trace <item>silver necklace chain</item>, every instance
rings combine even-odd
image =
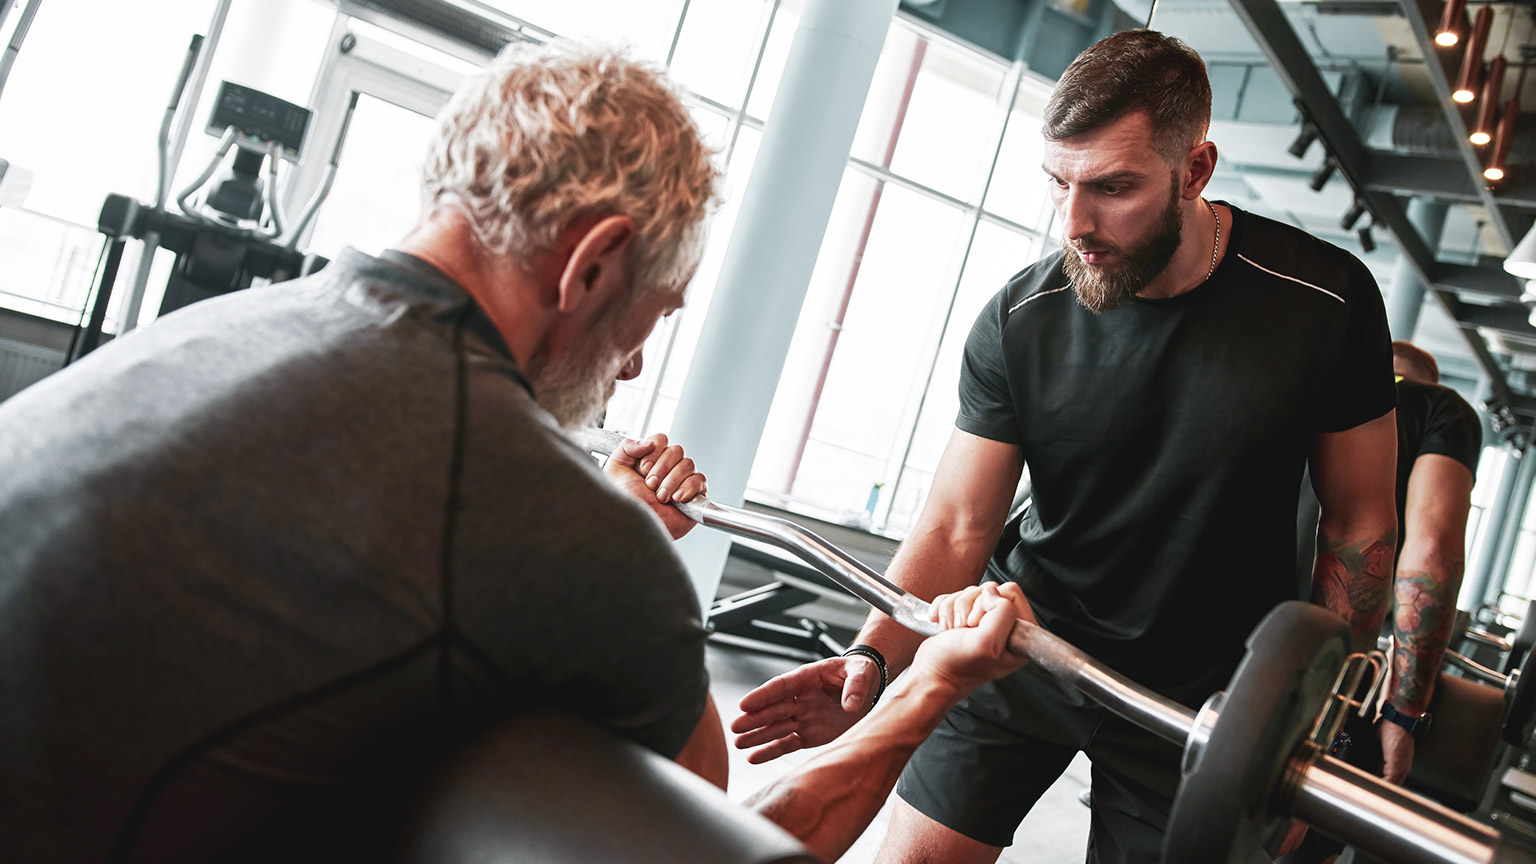
[[[1206,278],[1209,280],[1214,273],[1218,263],[1218,254],[1220,246],[1221,230],[1221,222],[1213,203],[1207,200],[1206,202],[1216,224],[1215,237],[1210,267]]]

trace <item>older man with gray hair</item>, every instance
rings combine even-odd
[[[679,307],[698,258],[718,173],[693,121],[659,72],[611,53],[558,45],[508,49],[449,103],[424,166],[422,219],[397,247],[375,258],[349,249],[314,277],[197,303],[133,333],[0,406],[0,740],[0,861],[291,858],[316,826],[510,711],[541,706],[583,715],[670,757],[683,752],[708,699],[698,605],[656,518],[634,503],[639,496],[679,535],[688,523],[666,503],[699,494],[705,481],[664,437],[628,444],[610,472],[620,491],[560,429],[593,423],[617,380],[638,374],[643,343],[660,317]],[[549,611],[582,599],[581,618]]]
[[[593,423],[619,380],[639,374],[642,345],[660,318],[678,308],[697,263],[718,173],[694,123],[660,71],[610,52],[558,45],[510,47],[449,103],[425,164],[422,219],[397,247],[375,258],[349,249],[316,276],[197,303],[120,340],[0,406],[0,862],[356,860],[389,858],[393,809],[447,753],[517,712],[547,708],[587,718],[725,785],[725,737],[709,695],[698,602],[669,541],[692,525],[670,505],[701,494],[705,479],[665,436],[624,444],[603,475],[563,431]],[[900,764],[965,690],[1020,665],[1003,647],[1022,595],[976,588],[929,650],[877,715],[801,776],[767,790],[759,808],[833,858],[879,808]]]

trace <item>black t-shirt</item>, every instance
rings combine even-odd
[[[1475,477],[1482,446],[1482,426],[1476,411],[1453,390],[1443,386],[1403,380],[1397,383],[1398,407],[1396,418],[1398,433],[1398,451],[1396,485],[1396,500],[1399,525],[1399,550],[1406,535],[1405,505],[1410,474],[1417,459],[1422,455],[1437,454],[1454,459],[1467,467]]]
[[[977,318],[964,352],[957,426],[968,433],[1021,446],[1033,486],[1033,504],[1004,530],[992,570],[1020,583],[1044,626],[1142,683],[1171,690],[1220,687],[1241,655],[1244,639],[1274,604],[1293,597],[1294,530],[1298,483],[1315,434],[1348,430],[1393,409],[1390,347],[1381,296],[1367,268],[1348,253],[1282,224],[1235,209],[1227,254],[1209,281],[1175,298],[1134,301],[1098,317],[1079,305],[1056,253],[1015,276]]]
[[[1402,380],[1397,383],[1398,403],[1396,418],[1398,442],[1395,499],[1398,527],[1398,557],[1408,533],[1405,509],[1409,477],[1420,455],[1437,454],[1452,458],[1466,466],[1475,478],[1481,451],[1482,425],[1477,413],[1455,391],[1442,386]],[[1297,580],[1301,597],[1309,596],[1315,556],[1319,505],[1310,481],[1301,483],[1297,520]],[[1384,633],[1391,634],[1393,623],[1390,614],[1384,624]]]

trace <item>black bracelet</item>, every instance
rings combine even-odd
[[[888,669],[886,661],[882,654],[872,646],[861,644],[853,644],[841,655],[846,658],[855,655],[864,656],[876,663],[880,673],[880,685],[870,705],[871,708],[876,704],[888,685]]]

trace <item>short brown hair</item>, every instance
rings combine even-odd
[[[1099,129],[1135,111],[1146,111],[1151,121],[1156,151],[1166,160],[1175,164],[1193,147],[1204,139],[1209,126],[1212,96],[1204,61],[1181,40],[1152,30],[1136,29],[1115,33],[1084,50],[1064,72],[1045,109],[1043,133],[1047,140],[1059,141]]]
[[[1440,375],[1437,362],[1431,354],[1406,341],[1394,341],[1391,345],[1395,365],[1398,360],[1413,370],[1418,376],[1431,383],[1439,383]]]

